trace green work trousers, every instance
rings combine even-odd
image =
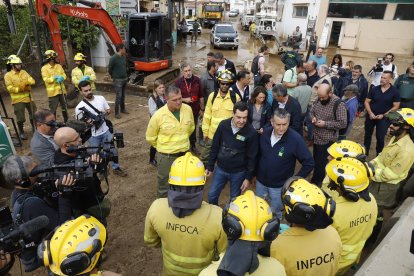
[[[58,95],[51,97],[49,97],[49,108],[55,115],[56,117],[56,111],[59,104],[60,104],[62,111],[62,113],[65,123],[68,119],[68,115],[66,103],[64,96],[62,94],[58,94]]]
[[[399,189],[400,185],[400,183],[396,184],[391,184],[383,182],[379,182],[371,181],[370,192],[374,197],[376,199],[378,207],[392,208],[395,206],[397,193]]]
[[[205,146],[203,150],[202,151],[200,158],[201,160],[204,164],[206,166],[208,162],[209,156],[211,150],[212,144],[212,139],[207,139],[206,143],[205,141]]]
[[[157,176],[158,183],[157,192],[157,198],[166,198],[168,195],[169,186],[168,182],[170,170],[172,163],[179,157],[177,156],[172,156],[167,154],[159,153],[157,155],[157,167],[158,171]]]
[[[36,111],[36,106],[34,102],[25,103],[21,102],[19,103],[17,103],[13,104],[14,111],[16,118],[17,123],[22,125],[26,120],[25,117],[25,109],[27,109],[31,123],[33,124],[33,116]]]

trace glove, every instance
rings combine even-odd
[[[57,76],[55,76],[53,77],[58,84],[60,84],[64,81],[64,77],[59,75]]]
[[[280,224],[280,227],[279,234],[281,234],[290,228],[291,227],[286,224]]]
[[[80,79],[80,83],[82,81],[89,81],[90,80],[90,76],[84,76]]]

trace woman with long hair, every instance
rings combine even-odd
[[[151,117],[154,115],[157,110],[166,104],[165,93],[165,85],[163,80],[159,79],[156,79],[154,83],[154,89],[148,100],[148,105],[150,116]],[[157,161],[155,160],[156,150],[155,148],[151,146],[150,149],[150,158],[149,163],[154,166],[157,166]]]
[[[266,99],[267,95],[266,87],[265,89],[262,85],[255,88],[255,89],[248,103],[248,120],[251,125],[256,129],[259,134],[262,134],[265,127],[270,126],[270,121],[272,110]]]

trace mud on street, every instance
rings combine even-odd
[[[153,249],[145,246],[143,239],[144,226],[146,213],[150,205],[156,198],[156,169],[148,163],[149,157],[149,146],[144,139],[149,116],[147,104],[148,98],[131,95],[126,95],[127,110],[131,113],[127,115],[123,114],[122,119],[115,119],[113,113],[109,117],[117,130],[124,133],[125,148],[119,150],[121,166],[127,169],[128,176],[123,178],[112,175],[109,176],[110,188],[108,196],[112,203],[112,210],[108,220],[108,241],[105,247],[106,256],[102,268],[127,275],[161,275],[162,267],[162,257],[160,248]],[[205,28],[196,43],[190,43],[190,36],[187,41],[178,43],[173,54],[175,66],[184,61],[192,64],[196,75],[200,75],[205,70],[206,54],[211,51],[222,51],[225,57],[233,61],[240,70],[246,61],[252,60],[260,46],[259,42],[250,38],[248,32],[241,30],[238,18],[231,20],[238,29],[240,40],[239,50],[217,50],[210,46],[210,30]],[[334,48],[329,48],[326,59],[330,62],[334,54],[339,53],[343,56],[343,61],[352,60],[357,64],[361,64],[365,75],[369,69],[383,53],[376,54],[341,50]],[[279,56],[271,54],[266,65],[266,70],[275,77],[277,82],[280,82],[284,69]],[[363,126],[364,118],[357,118],[349,138],[362,144],[364,131]],[[44,86],[37,86],[33,91],[35,101],[38,107],[48,108],[46,93]],[[397,55],[395,62],[398,68],[398,72],[402,73],[408,65],[413,60],[412,56],[401,57]],[[24,147],[16,148],[18,155],[30,154],[29,144],[31,136],[28,120],[25,125],[26,134],[30,132],[29,141],[24,141]],[[100,93],[107,99],[112,109],[115,98],[114,93]],[[9,115],[13,115],[9,95],[3,94]],[[16,262],[11,275],[20,275],[19,261]],[[40,269],[32,273],[23,273],[23,275],[45,275],[45,271]],[[228,188],[219,202],[223,205],[228,199]],[[1,189],[1,197],[8,196],[11,192]],[[58,121],[62,121],[62,116],[58,107],[57,115]],[[73,116],[75,109],[70,109],[69,114]],[[371,147],[375,148],[375,138]],[[103,75],[101,74],[97,77],[103,79]],[[104,190],[106,183],[102,183]],[[370,155],[369,160],[375,157]],[[204,189],[208,191],[209,185]]]

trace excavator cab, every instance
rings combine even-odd
[[[172,27],[171,20],[161,13],[139,13],[135,14],[130,14],[128,21],[128,35],[126,44],[129,50],[130,60],[133,64],[134,70],[144,74],[170,68],[172,64],[172,53],[173,49],[172,38]]]

